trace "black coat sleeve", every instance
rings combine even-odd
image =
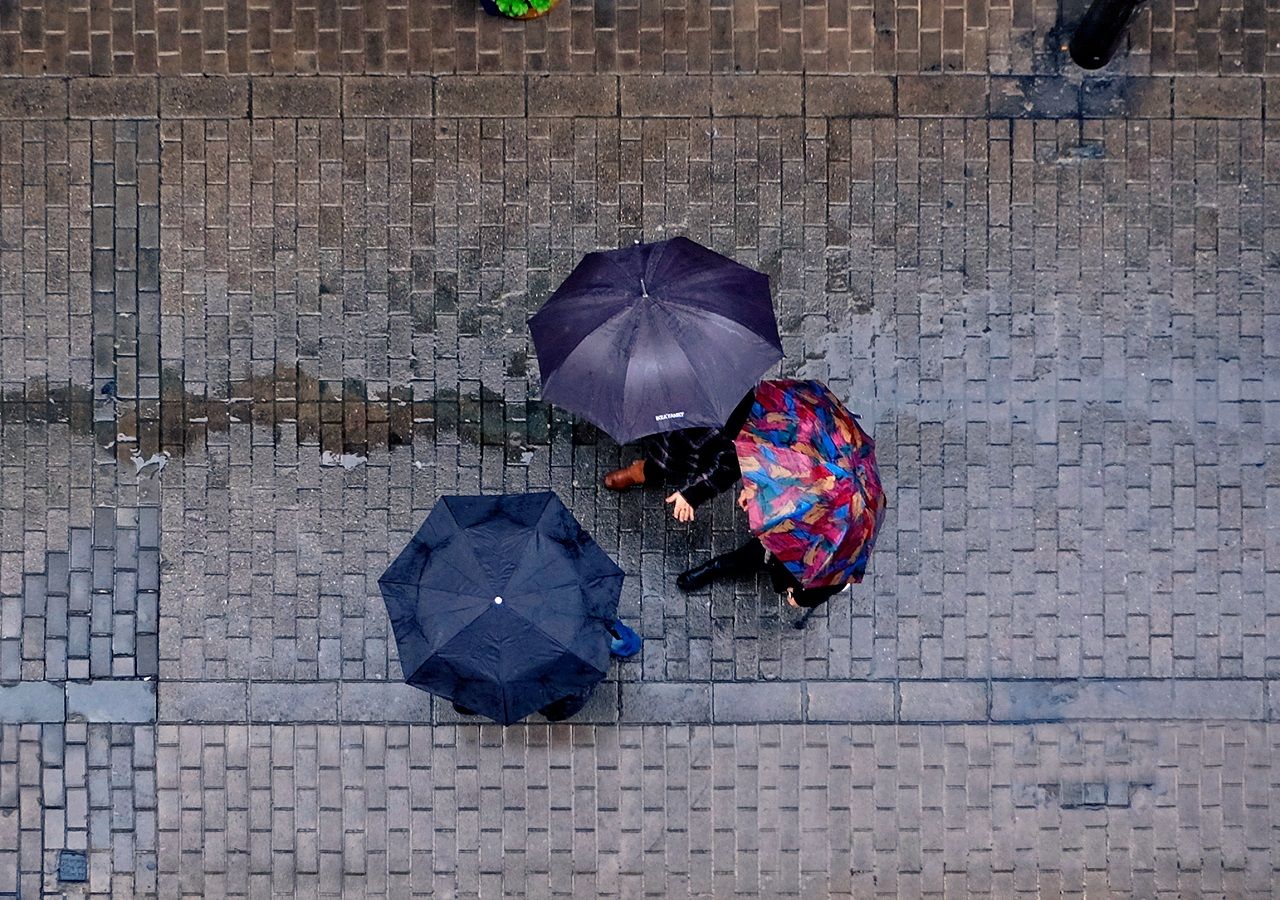
[[[682,489],[681,493],[690,504],[696,507],[720,493],[733,487],[741,477],[734,440],[745,424],[754,403],[754,388],[743,397],[732,413],[714,444],[715,452],[710,466],[706,468],[705,473]]]
[[[733,441],[719,436],[713,443],[714,452],[711,456],[709,464],[695,479],[681,488],[680,492],[691,505],[696,507],[722,492],[732,487],[740,478],[741,474]]]

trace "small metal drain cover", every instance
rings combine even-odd
[[[64,882],[71,882],[78,883],[87,881],[87,861],[86,854],[80,851],[62,850],[59,855],[58,872],[58,880]]]

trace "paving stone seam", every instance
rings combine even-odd
[[[414,76],[320,75],[137,76],[125,77],[13,76],[1,80],[0,119],[369,118],[581,117],[628,118],[746,117],[1079,119],[1262,118],[1266,99],[1280,99],[1280,79],[1251,75],[1193,76],[1016,76],[965,74],[882,75],[511,75]]]

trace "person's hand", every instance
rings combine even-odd
[[[744,512],[748,511],[749,499],[747,491],[744,487],[739,493],[737,499],[737,504]]]
[[[675,519],[680,522],[685,523],[693,521],[695,514],[694,509],[683,496],[680,492],[675,492],[666,498],[665,502],[673,504],[672,514]]]
[[[795,597],[794,588],[788,586],[786,593],[787,604],[795,608],[799,608],[799,605]]]

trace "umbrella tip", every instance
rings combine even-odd
[[[496,605],[500,605],[504,602],[502,596],[495,596],[493,601]]]

